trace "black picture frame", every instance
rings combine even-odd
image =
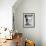
[[[23,27],[26,28],[34,28],[35,26],[35,13],[23,13]]]

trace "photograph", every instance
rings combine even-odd
[[[24,13],[23,16],[23,26],[26,27],[31,27],[31,28],[35,27],[35,13]]]

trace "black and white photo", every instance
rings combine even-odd
[[[35,13],[24,13],[23,16],[24,14],[23,19],[24,28],[25,27],[31,27],[31,28],[35,27]]]

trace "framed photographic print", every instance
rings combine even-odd
[[[27,27],[34,28],[35,26],[35,13],[23,13],[23,26],[29,28]]]

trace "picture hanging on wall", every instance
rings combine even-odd
[[[28,27],[33,28],[35,27],[35,13],[23,13],[23,26],[26,28],[30,28]]]

